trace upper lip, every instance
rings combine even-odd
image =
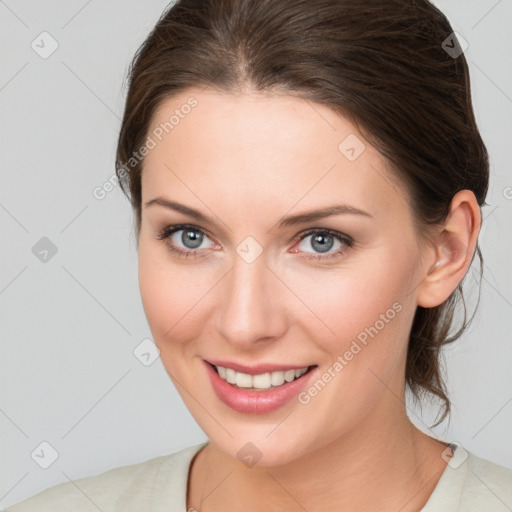
[[[226,368],[230,368],[240,373],[243,373],[251,375],[255,375],[278,371],[284,371],[309,367],[311,365],[303,364],[283,364],[263,363],[255,365],[246,365],[234,362],[208,359],[206,362],[212,365]]]

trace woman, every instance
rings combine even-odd
[[[408,419],[404,399],[407,386],[418,398],[431,394],[443,403],[441,420],[451,411],[439,364],[440,349],[462,333],[448,337],[454,310],[461,297],[461,283],[475,255],[488,183],[488,158],[472,111],[468,69],[461,47],[446,18],[427,1],[289,0],[182,0],[166,11],[135,57],[117,151],[117,175],[134,208],[139,255],[139,283],[145,312],[165,369],[209,441],[177,453],[54,487],[8,510],[15,512],[33,510],[172,511],[348,510],[437,511],[504,510],[512,506],[511,471],[421,432]]]

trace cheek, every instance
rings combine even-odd
[[[187,338],[194,338],[194,329],[198,329],[199,322],[194,322],[194,316],[199,311],[198,305],[207,288],[200,286],[201,280],[191,279],[191,266],[172,264],[159,247],[155,248],[141,242],[139,249],[139,287],[145,314],[155,342],[163,355],[174,346],[179,344]]]
[[[372,411],[378,401],[389,389],[393,389],[393,397],[400,394],[402,366],[405,362],[408,336],[415,308],[413,296],[409,294],[412,268],[407,268],[402,262],[395,264],[392,255],[381,253],[377,262],[366,261],[364,265],[352,266],[347,265],[342,272],[319,275],[313,288],[310,280],[302,278],[301,290],[308,290],[307,303],[330,330],[324,329],[318,319],[305,319],[301,325],[310,340],[314,340],[325,356],[322,360],[322,372],[300,398],[304,414],[323,431],[326,437],[339,435],[339,428],[348,429]],[[325,428],[326,416],[333,427]]]
[[[402,309],[408,281],[403,272],[391,272],[381,260],[380,264],[350,265],[325,273],[317,271],[314,280],[306,272],[290,274],[288,282],[293,283],[294,289],[301,290],[300,296],[314,317],[308,314],[303,324],[307,329],[308,326],[318,334],[325,333],[325,339],[330,352],[343,349],[343,344],[361,334],[360,339],[364,338],[375,324],[379,332],[387,330],[397,315],[397,309]],[[381,272],[382,268],[388,269],[387,273]],[[401,304],[393,306],[397,301]]]
[[[408,337],[415,308],[414,294],[410,294],[415,272],[411,257],[408,264],[405,258],[399,259],[390,251],[380,251],[376,256],[354,264],[348,264],[333,272],[318,273],[313,285],[308,277],[298,278],[297,287],[304,291],[305,302],[314,312],[316,317],[303,320],[302,327],[328,357],[324,363],[329,367],[338,362],[336,375],[344,375],[336,379],[347,392],[372,388],[378,383],[377,375],[385,381],[389,380],[397,366],[405,357]]]

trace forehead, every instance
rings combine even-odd
[[[199,207],[201,199],[217,200],[219,196],[229,201],[235,212],[238,203],[269,210],[273,204],[280,210],[289,209],[299,202],[305,208],[335,202],[345,202],[377,214],[383,209],[406,207],[404,193],[393,173],[388,169],[386,159],[364,139],[351,122],[326,106],[288,95],[266,94],[231,94],[208,90],[190,89],[164,101],[154,114],[148,133],[155,144],[144,160],[142,178],[143,201],[157,194],[168,194],[189,199]]]
[[[340,156],[338,145],[347,135],[356,133],[355,127],[347,120],[326,106],[293,96],[281,94],[247,93],[231,94],[210,89],[204,90],[191,89],[164,100],[154,114],[149,131],[163,131],[162,138],[171,139],[185,149],[190,149],[191,134],[194,140],[200,140],[203,144],[202,151],[210,149],[214,146],[219,157],[228,158],[232,149],[244,150],[235,156],[239,160],[253,158],[258,155],[268,161],[270,156],[284,158],[286,153],[297,156],[315,154],[336,158]]]

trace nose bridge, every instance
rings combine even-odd
[[[216,321],[217,330],[230,343],[247,347],[258,340],[280,336],[280,329],[284,326],[283,309],[279,307],[279,294],[277,279],[267,266],[265,254],[261,254],[253,261],[244,257],[243,253],[234,254],[233,268],[224,281],[219,311]]]

